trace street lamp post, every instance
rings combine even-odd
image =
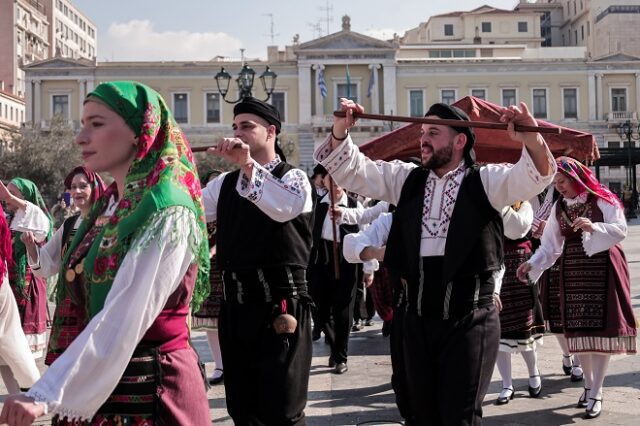
[[[231,101],[226,98],[228,94],[230,82],[232,77],[223,67],[214,77],[220,94],[225,102],[233,104],[239,102],[244,98],[252,96],[252,92],[255,75],[255,71],[249,65],[244,64],[236,80],[238,86],[239,96],[237,100]],[[271,96],[275,88],[277,74],[267,66],[265,71],[259,77],[267,97],[262,101],[267,101]]]
[[[640,124],[635,127],[629,119],[625,122],[620,124],[616,129],[620,139],[624,142],[626,138],[627,146],[627,155],[628,159],[627,172],[627,188],[632,194],[628,210],[627,218],[636,218],[635,209],[635,205],[637,198],[637,192],[636,183],[634,180],[634,166],[632,163],[632,143],[640,139]]]

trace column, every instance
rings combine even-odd
[[[388,114],[397,113],[396,96],[397,98],[396,89],[396,72],[397,68],[396,65],[384,65],[383,72],[383,83],[384,105],[384,114]]]
[[[596,101],[596,118],[599,120],[605,120],[604,114],[603,105],[603,86],[602,82],[603,74],[601,73],[596,73],[595,75],[596,81],[595,79]]]
[[[379,113],[379,109],[378,76],[379,70],[382,66],[379,64],[371,64],[367,67],[371,70],[371,75],[373,79],[373,89],[371,95],[371,111],[374,115]]]
[[[636,103],[635,106],[636,116],[640,115],[638,112],[640,111],[640,73],[635,73],[635,88],[636,100],[635,98]]]
[[[86,81],[87,80],[83,79],[78,80],[79,88],[79,110],[77,119],[80,120],[82,116],[83,105],[86,95]],[[79,126],[79,122],[78,120],[76,123],[75,117],[72,115],[70,107],[70,120],[73,120],[73,126]]]
[[[41,89],[41,80],[34,80],[34,85],[33,108],[34,112],[33,117],[34,125],[40,125],[42,118],[42,112]]]
[[[298,80],[299,86],[299,124],[302,125],[311,124],[311,98],[310,94],[311,74],[311,67],[308,65],[302,64],[298,66],[298,72],[299,76]]]
[[[597,84],[595,75],[588,75],[588,113],[589,121],[593,121],[597,120],[597,116],[598,116],[596,108],[597,97],[596,90]]]
[[[27,79],[25,83],[26,87],[25,88],[25,123],[29,123],[32,127],[34,125],[33,118],[33,102],[34,104],[33,95],[33,84],[31,80]]]
[[[317,64],[312,67],[315,71],[315,79],[314,83],[315,91],[315,116],[324,116],[325,112],[324,111],[324,99],[321,94],[320,88],[318,82],[318,77],[320,70],[324,70],[325,66],[322,64]]]

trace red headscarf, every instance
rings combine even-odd
[[[92,190],[91,197],[90,201],[93,203],[103,195],[106,189],[106,187],[101,177],[97,174],[82,166],[78,166],[71,171],[67,176],[64,181],[64,185],[66,189],[70,189],[72,182],[73,178],[78,174],[83,174],[87,179],[90,185]]]
[[[573,181],[579,194],[587,192],[615,206],[622,207],[622,204],[616,195],[598,181],[590,169],[575,159],[563,156],[556,159],[558,170]]]
[[[1,286],[8,267],[11,267],[13,263],[12,252],[12,237],[6,218],[4,211],[0,204],[0,286]]]

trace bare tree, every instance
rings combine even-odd
[[[74,144],[75,133],[66,120],[56,115],[51,121],[48,129],[24,127],[12,142],[12,149],[6,150],[0,154],[1,167],[0,176],[3,180],[9,180],[16,177],[26,178],[36,183],[48,205],[52,205],[58,195],[64,191],[63,180],[72,168],[82,164],[79,150]]]

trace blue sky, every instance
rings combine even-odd
[[[511,10],[520,1],[516,0],[457,0],[453,1],[417,0],[351,0],[347,2],[320,0],[275,0],[271,2],[242,0],[229,1],[209,0],[73,0],[74,4],[98,26],[98,60],[207,60],[217,55],[240,58],[240,48],[244,48],[246,58],[265,58],[267,45],[271,44],[271,13],[274,24],[274,43],[282,47],[291,42],[295,34],[299,34],[302,43],[327,34],[327,4],[330,9],[329,33],[341,30],[341,17],[346,14],[351,17],[351,30],[381,38],[391,38],[394,32],[401,34],[433,15],[458,10],[470,10],[485,4]]]

